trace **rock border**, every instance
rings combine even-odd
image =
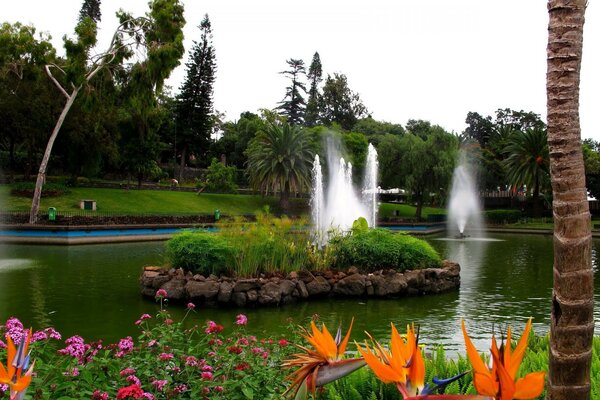
[[[326,271],[313,272],[305,271],[292,272],[285,277],[239,278],[193,275],[180,269],[168,269],[153,266],[145,267],[140,279],[142,295],[154,298],[157,289],[163,289],[167,292],[169,300],[180,302],[192,302],[197,305],[213,307],[250,307],[275,306],[318,298],[335,297],[346,298],[350,297],[373,298],[396,298],[440,293],[456,289],[460,286],[460,267],[458,263],[445,260],[440,268],[430,268],[400,272],[390,269],[362,275],[355,266],[344,272]]]

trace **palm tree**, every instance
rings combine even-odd
[[[552,314],[550,332],[549,370],[547,399],[590,399],[590,369],[592,354],[594,290],[591,257],[591,230],[581,146],[579,115],[579,89],[584,17],[587,0],[548,0],[549,18],[547,60],[547,103],[548,137],[550,153],[550,167],[553,191],[554,235],[554,284],[552,296]]]
[[[502,152],[508,157],[504,160],[508,179],[510,183],[518,187],[522,185],[527,185],[528,190],[533,187],[533,194],[534,216],[539,217],[541,213],[540,204],[540,187],[543,180],[548,177],[549,169],[549,155],[547,137],[546,131],[539,128],[535,128],[524,131],[526,132],[515,131],[509,136],[508,141]]]
[[[314,142],[308,132],[297,127],[284,123],[270,122],[264,130],[259,132],[250,143],[246,152],[248,157],[247,170],[251,184],[262,192],[280,191],[280,206],[283,211],[289,210],[289,199],[291,191],[297,192],[310,185],[310,178],[315,149]]]

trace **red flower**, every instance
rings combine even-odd
[[[243,371],[250,368],[250,366],[247,362],[243,362],[239,364],[235,367],[235,370],[242,371]]]
[[[285,339],[280,339],[279,342],[278,342],[281,347],[285,347],[290,343]]]
[[[142,398],[142,397],[144,393],[142,389],[139,384],[131,384],[133,385],[119,389],[118,393],[117,394],[117,400],[120,400],[130,398],[130,397],[135,399]]]
[[[230,353],[239,354],[243,352],[243,349],[241,347],[237,346],[229,346],[227,349]]]

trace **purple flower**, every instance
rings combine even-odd
[[[62,349],[58,350],[58,354],[67,355],[78,359],[81,365],[84,361],[84,356],[87,350],[89,350],[90,346],[85,344],[84,339],[81,337],[76,335],[69,338],[65,341],[66,347]]]
[[[155,295],[156,298],[163,298],[167,297],[167,293],[166,290],[162,289],[158,289]]]
[[[35,342],[48,339],[48,336],[46,332],[44,331],[37,331],[32,335],[31,342]]]
[[[134,375],[130,375],[128,376],[127,376],[126,380],[131,383],[134,384],[141,386],[141,382],[138,377]]]
[[[6,384],[0,384],[0,394],[4,394],[2,393],[9,391],[9,386]]]
[[[141,397],[147,400],[155,400],[155,396],[151,393],[147,392],[144,392]]]
[[[67,371],[63,372],[63,375],[66,376],[71,376],[75,377],[79,375],[79,369],[76,367],[75,367],[70,370],[72,371]]]
[[[129,336],[125,338],[120,340],[118,345],[119,349],[119,350],[115,355],[118,359],[129,353],[133,350],[134,344],[133,340],[131,336]]]
[[[62,338],[61,334],[51,327],[47,328],[44,331],[48,336],[51,339],[57,340],[61,340]]]
[[[7,346],[1,339],[0,342],[0,349],[5,349]]]
[[[247,316],[243,314],[239,314],[236,318],[235,324],[238,325],[242,326],[246,325],[248,321]]]
[[[6,322],[5,327],[6,331],[6,335],[10,336],[13,341],[16,345],[20,344],[26,333],[20,320],[14,317],[10,317]]]

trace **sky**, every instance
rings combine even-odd
[[[350,88],[358,93],[374,119],[403,124],[410,119],[424,119],[457,133],[464,131],[466,114],[470,111],[491,116],[497,108],[532,111],[546,120],[546,55],[548,15],[545,0],[307,0],[301,2],[285,0],[184,0],[186,23],[184,30],[186,53],[183,61],[167,81],[176,94],[185,76],[185,61],[193,41],[200,38],[199,24],[207,12],[211,20],[218,67],[214,89],[214,108],[226,114],[226,120],[237,120],[241,112],[275,107],[283,98],[288,81],[280,72],[287,68],[286,59],[304,59],[307,69],[315,50],[319,52],[325,76],[336,72],[346,74]],[[591,0],[586,13],[580,92],[580,109],[582,137],[600,140],[600,127],[597,119],[600,103],[600,1]],[[40,31],[48,32],[59,54],[63,54],[62,35],[72,35],[82,0],[2,0],[1,21],[31,23]],[[105,49],[118,23],[114,15],[120,7],[136,16],[147,12],[147,0],[103,0],[98,49]]]

